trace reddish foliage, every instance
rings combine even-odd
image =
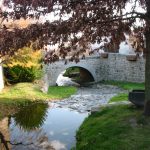
[[[138,2],[144,8],[146,8],[145,0],[85,0],[21,0],[4,0],[4,5],[11,8],[11,5],[14,4],[13,11],[9,12],[0,10],[1,18],[7,19],[34,18],[39,19],[39,17],[47,13],[59,11],[60,19],[57,21],[51,22],[47,22],[43,24],[33,24],[24,29],[7,29],[7,25],[1,28],[0,35],[0,56],[8,55],[12,55],[20,48],[27,45],[31,42],[35,42],[34,49],[41,48],[48,43],[52,45],[59,44],[57,51],[48,52],[45,56],[44,62],[49,63],[57,61],[60,57],[64,59],[72,50],[73,52],[70,61],[79,62],[79,54],[83,54],[89,45],[86,43],[100,43],[104,41],[105,43],[103,47],[100,47],[108,51],[115,52],[119,49],[119,43],[125,40],[124,33],[130,34],[137,33],[133,34],[138,38],[139,42],[139,47],[143,49],[143,35],[145,31],[146,26],[145,25],[140,28],[134,26],[134,30],[131,33],[131,26],[133,26],[137,18],[142,20],[146,20],[146,14],[137,12],[135,9]],[[123,10],[128,2],[130,2],[134,5],[129,13],[124,13]],[[66,20],[62,19],[64,14],[70,14],[70,17]],[[107,39],[102,37],[110,37],[110,42],[106,43]],[[83,33],[79,38],[78,33]]]

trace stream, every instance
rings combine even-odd
[[[109,99],[118,93],[123,91],[117,87],[109,85],[98,84],[94,84],[87,87],[79,87],[77,93],[66,99],[59,101],[55,101],[47,103],[40,103],[42,102],[27,104],[26,106],[22,106],[18,112],[11,116],[9,116],[0,121],[0,131],[4,136],[6,141],[11,141],[7,142],[9,149],[14,150],[69,150],[76,145],[76,140],[75,138],[76,132],[85,119],[90,113],[93,107],[97,107],[101,105],[104,105],[108,103]],[[0,144],[0,149],[3,150],[1,146]]]

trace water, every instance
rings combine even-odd
[[[59,150],[69,150],[73,147],[74,147],[76,142],[75,138],[76,132],[79,127],[82,123],[84,119],[88,116],[88,113],[79,113],[76,111],[63,108],[58,108],[52,107],[46,103],[33,103],[35,104],[30,104],[30,105],[20,109],[20,111],[14,115],[8,118],[8,126],[7,137],[9,141],[10,140],[12,144],[8,145],[10,146],[12,150],[50,150],[54,149]]]
[[[0,140],[2,140],[3,136],[5,140],[8,145],[9,149],[16,150],[69,150],[76,145],[75,135],[77,130],[84,120],[88,115],[87,111],[91,111],[92,107],[98,107],[101,105],[107,104],[108,100],[117,93],[123,92],[122,90],[116,87],[111,86],[107,85],[96,84],[89,87],[83,87],[79,88],[77,93],[66,99],[59,101],[55,101],[52,103],[41,103],[43,102],[35,103],[30,103],[23,107],[21,107],[19,111],[13,115],[0,120]],[[2,147],[3,146],[0,142],[0,150],[7,150]]]

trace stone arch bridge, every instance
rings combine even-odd
[[[56,81],[60,73],[67,69],[67,68],[74,67],[80,67],[85,69],[90,72],[93,77],[95,82],[98,82],[104,80],[116,80],[120,81],[139,82],[144,82],[145,74],[145,62],[144,58],[139,58],[135,61],[131,61],[127,60],[126,55],[125,55],[110,53],[108,56],[108,58],[102,58],[99,56],[93,56],[87,57],[79,62],[77,63],[73,62],[69,62],[66,66],[63,60],[61,60],[57,62],[51,64],[45,65],[44,69],[45,73],[44,78],[44,87],[47,92],[48,86],[52,85],[56,85]]]

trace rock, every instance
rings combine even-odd
[[[79,88],[77,93],[74,95],[61,101],[56,101],[55,103],[57,107],[61,107],[68,108],[75,110],[77,110],[79,112],[86,112],[93,111],[91,112],[98,110],[100,106],[106,105],[110,99],[118,93],[122,92],[123,90],[120,89],[120,88],[113,86],[101,84],[97,84],[89,87],[83,87]]]

